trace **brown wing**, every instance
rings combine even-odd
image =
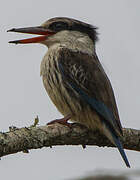
[[[63,69],[63,75],[67,81],[73,83],[73,85],[79,89],[78,91],[84,92],[87,97],[88,97],[89,101],[93,100],[96,102],[100,102],[99,106],[100,104],[104,108],[103,106],[105,105],[105,112],[107,108],[113,115],[113,119],[115,120],[109,120],[116,130],[122,134],[122,129],[120,121],[117,107],[112,87],[110,82],[105,72],[96,55],[90,55],[82,52],[74,51],[64,48],[60,50],[60,51],[58,60],[61,65]]]

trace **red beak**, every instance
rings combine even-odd
[[[13,32],[26,33],[30,34],[43,35],[41,36],[35,37],[27,39],[20,40],[10,41],[9,43],[21,44],[32,43],[38,43],[43,41],[47,39],[47,37],[52,35],[56,33],[49,30],[44,28],[45,27],[37,26],[39,27],[35,27],[19,28],[15,29],[15,28],[9,30],[6,32]]]

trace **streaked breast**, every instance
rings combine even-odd
[[[86,104],[72,88],[68,86],[67,82],[64,81],[62,76],[59,70],[58,64],[59,50],[60,49],[57,49],[53,50],[48,50],[47,54],[44,57],[41,64],[41,74],[43,81],[44,86],[49,96],[54,104],[57,108],[59,112],[61,112],[64,116],[71,115],[72,119],[71,118],[72,121],[81,123],[89,127],[94,126],[91,128],[95,129],[96,128],[96,124],[99,124],[99,118],[95,111],[91,110],[90,106]]]

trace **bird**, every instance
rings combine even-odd
[[[33,38],[11,41],[9,43],[21,44],[34,43],[40,43],[48,47],[48,49],[41,63],[40,70],[44,86],[50,98],[58,110],[64,117],[64,118],[53,121],[68,124],[69,119],[73,122],[81,124],[92,130],[98,130],[108,138],[118,149],[127,167],[131,167],[124,150],[121,140],[123,136],[122,126],[120,121],[119,114],[113,90],[110,81],[101,64],[96,53],[96,43],[98,40],[98,34],[97,30],[98,28],[90,24],[74,19],[66,17],[55,17],[46,21],[42,24],[40,26],[23,28],[13,28],[7,31],[10,32],[14,32],[41,35]]]

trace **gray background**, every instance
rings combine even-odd
[[[1,45],[0,62],[0,131],[7,131],[9,126],[13,125],[18,127],[29,126],[33,124],[33,120],[36,115],[39,115],[41,125],[42,125],[53,119],[61,117],[60,113],[56,109],[48,97],[43,86],[42,81],[39,75],[40,71],[40,63],[43,56],[47,50],[46,47],[38,44],[22,45],[16,46],[8,43],[9,40],[21,39],[25,37],[31,37],[31,35],[27,35],[12,33],[7,33],[6,30],[15,27],[23,27],[39,25],[43,22],[52,17],[59,16],[65,16],[75,18],[90,23],[99,27],[99,36],[100,40],[97,44],[97,53],[112,83],[115,93],[123,127],[140,128],[139,118],[140,106],[140,98],[139,94],[140,90],[140,41],[140,0],[85,0],[72,0],[68,1],[64,0],[55,1],[42,0],[38,1],[32,0],[26,0],[22,1],[16,0],[6,0],[1,2],[0,11],[0,41]],[[19,153],[4,157],[0,163],[0,178],[3,179],[37,179],[62,180],[81,176],[93,172],[97,169],[107,169],[108,171],[117,170],[123,170],[128,171],[117,150],[118,149],[108,148],[88,147],[84,150],[79,146],[67,146],[63,147],[44,148],[40,150],[33,150],[28,154]],[[138,152],[126,151],[129,160],[133,169],[138,169],[140,166],[140,156]]]

